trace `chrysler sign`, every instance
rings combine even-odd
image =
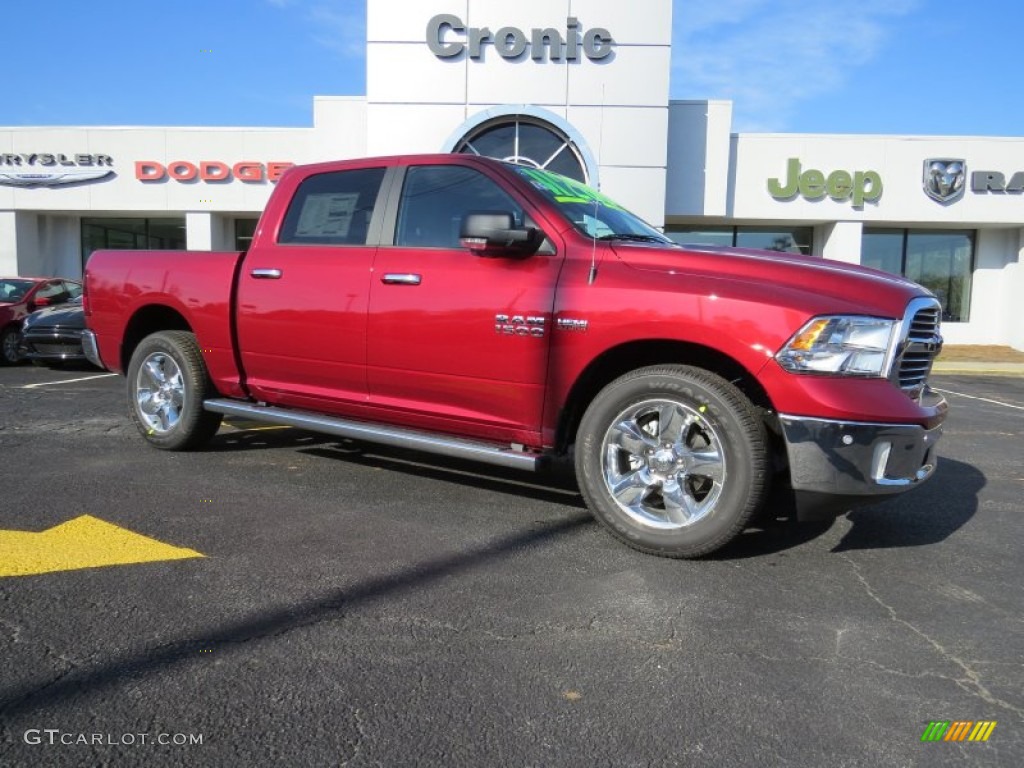
[[[447,59],[459,56],[468,50],[468,58],[475,60],[483,59],[484,44],[492,45],[498,55],[504,59],[516,59],[528,52],[534,61],[577,61],[583,55],[592,60],[601,60],[611,55],[615,42],[607,28],[593,28],[582,32],[578,18],[567,17],[565,34],[554,28],[535,28],[527,31],[511,26],[500,27],[493,33],[489,27],[468,27],[457,15],[439,14],[429,20],[426,30],[426,42],[431,52],[440,59]]]
[[[39,187],[53,187],[97,181],[114,175],[112,156],[103,154],[23,153],[0,153],[0,185],[28,188]]]

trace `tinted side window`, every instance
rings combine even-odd
[[[516,225],[521,226],[523,222],[523,209],[492,180],[473,169],[455,166],[413,166],[408,169],[400,203],[395,241],[398,246],[419,247],[460,248],[459,236],[462,219],[469,211],[505,211],[513,213]]]
[[[35,295],[35,298],[44,298],[49,299],[54,303],[65,301],[68,297],[62,281],[54,281],[43,285]]]
[[[310,177],[301,183],[289,207],[278,240],[280,244],[365,245],[376,199],[385,171],[382,167],[320,174]]]

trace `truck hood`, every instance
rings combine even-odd
[[[934,295],[925,288],[903,277],[857,265],[816,257],[753,249],[689,246],[681,248],[667,248],[639,243],[614,242],[613,247],[616,256],[628,265],[640,270],[657,272],[686,279],[720,281],[724,291],[728,291],[727,283],[733,283],[746,294],[753,288],[762,291],[775,303],[804,307],[815,312],[844,312],[901,317],[911,298]]]

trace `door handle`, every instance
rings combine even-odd
[[[253,269],[251,272],[251,276],[256,279],[280,279],[282,276],[282,271],[279,269],[268,268],[266,269]]]
[[[386,284],[410,285],[411,286],[420,285],[422,279],[420,274],[402,273],[386,273],[381,277],[381,281]]]

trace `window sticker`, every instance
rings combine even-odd
[[[614,230],[602,220],[588,214],[584,214],[583,218],[582,227],[589,236],[598,237],[614,234]]]
[[[296,229],[295,235],[300,237],[319,236],[344,237],[348,235],[359,196],[357,192],[351,193],[328,193],[310,194],[305,199]]]

